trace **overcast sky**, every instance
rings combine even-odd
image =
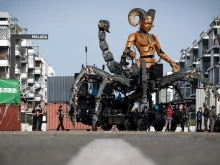
[[[128,14],[131,9],[136,8],[141,8],[145,10],[152,8],[156,10],[156,14],[154,23],[155,27],[150,31],[157,36],[164,52],[174,60],[180,60],[180,49],[190,47],[194,40],[198,39],[201,32],[208,29],[210,24],[213,20],[214,16],[220,15],[220,0],[214,0],[140,0],[111,0],[107,1],[101,0],[15,0],[0,0],[0,11],[9,13],[12,17],[16,17],[20,26],[28,29],[28,34],[49,34],[49,40],[42,40],[34,41],[40,48],[40,54],[55,70],[57,76],[71,76],[80,71],[82,64],[86,62],[85,47],[88,46],[88,64],[92,65],[95,64],[100,68],[105,63],[99,46],[98,35],[98,29],[97,25],[100,19],[104,19],[109,20],[111,25],[110,30],[112,32],[107,34],[107,41],[116,61],[119,61],[127,40],[129,34],[137,31],[139,27],[132,27],[128,22]],[[164,65],[164,73],[172,70],[171,67],[163,61]]]

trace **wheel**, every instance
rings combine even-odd
[[[171,130],[169,130],[175,132],[176,128],[177,128],[177,124],[176,123],[172,123],[171,126]]]
[[[92,131],[97,131],[97,123],[96,122],[92,122]]]
[[[144,122],[144,119],[139,119],[137,123],[137,128],[141,131],[146,131],[147,129],[147,128]]]
[[[136,131],[137,129],[137,127],[133,125],[132,121],[130,119],[126,119],[124,125],[126,130],[129,131]]]
[[[105,131],[110,131],[112,127],[112,125],[108,124],[107,120],[103,120],[101,123],[101,128]]]
[[[125,131],[126,129],[124,125],[117,125],[118,130],[121,131]]]
[[[163,129],[163,125],[161,124],[154,124],[154,127],[155,131],[162,131]]]
[[[215,132],[220,132],[220,123],[215,123],[215,127],[213,128],[215,128]]]

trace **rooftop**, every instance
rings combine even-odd
[[[0,10],[0,18],[11,18],[11,15],[7,12],[1,12]]]

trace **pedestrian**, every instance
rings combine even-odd
[[[43,111],[41,105],[40,106],[39,104],[37,113],[38,121],[38,131],[42,131],[42,127],[41,129],[42,125],[43,115]]]
[[[186,109],[182,106],[184,105],[180,105],[181,115],[181,130],[182,128],[181,132],[184,132],[184,129],[187,118]]]
[[[56,130],[59,131],[60,126],[61,127],[63,132],[65,129],[63,125],[63,120],[65,112],[64,114],[62,110],[62,105],[60,105],[58,111],[57,112],[60,124],[59,122],[59,124]]]
[[[187,112],[187,107],[185,103],[183,107],[184,108],[186,113],[185,124],[187,125],[188,131],[189,132],[191,132],[190,128],[189,115]]]
[[[210,126],[210,132],[213,132],[214,128],[216,114],[215,110],[215,106],[213,104],[209,112],[209,116]]]
[[[209,117],[209,112],[208,105],[206,104],[204,104],[204,110],[203,114],[204,118],[204,127],[205,127],[204,131],[207,132],[208,130],[208,124],[207,126]]]
[[[37,123],[37,106],[34,106],[34,109],[32,111],[33,123],[32,127],[32,131],[36,131]]]
[[[171,130],[171,126],[172,120],[173,111],[170,104],[168,104],[165,109],[164,113],[165,117],[165,131],[170,131]],[[167,130],[167,126],[169,123],[169,127]]]
[[[202,131],[201,127],[202,123],[202,116],[203,112],[202,111],[202,106],[201,108],[200,106],[199,111],[198,110],[196,114],[197,124],[197,130],[196,128],[197,132],[201,132]]]

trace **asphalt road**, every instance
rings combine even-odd
[[[77,165],[119,165],[134,165],[138,164],[165,165],[220,165],[220,133],[197,133],[193,132],[185,133],[147,132],[76,132],[72,131],[66,132],[51,132],[0,132],[0,165],[68,165],[72,164]]]

